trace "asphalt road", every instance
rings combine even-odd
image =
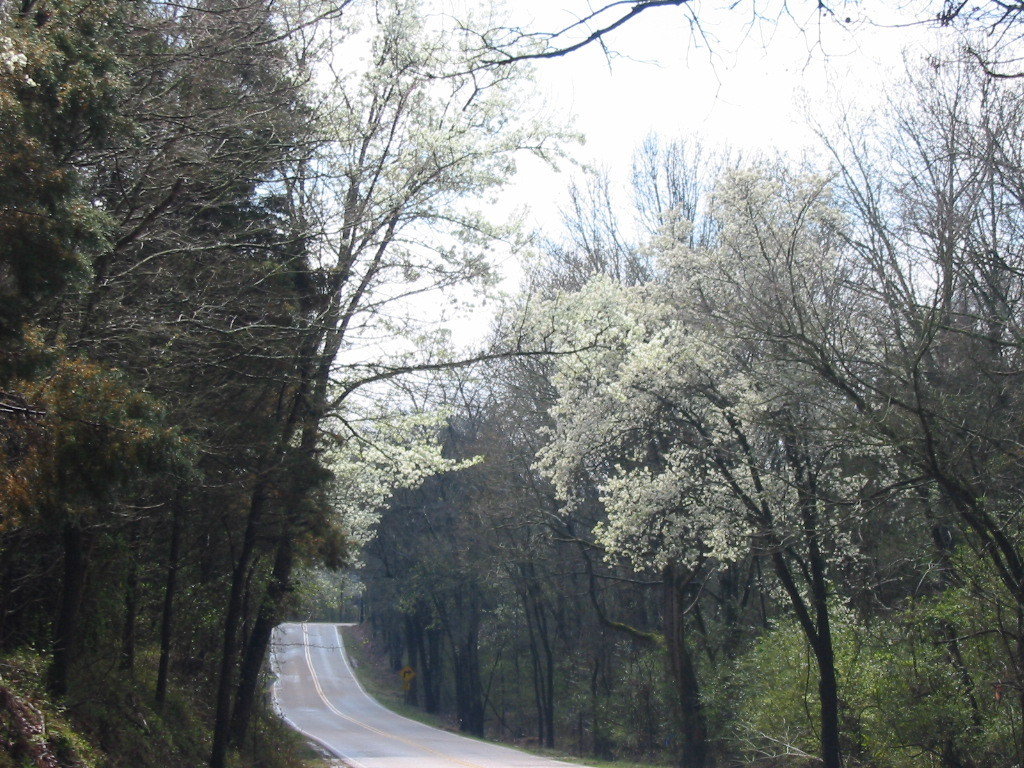
[[[274,688],[274,698],[280,714],[289,725],[353,768],[570,768],[569,764],[533,755],[517,750],[464,737],[407,719],[386,709],[365,693],[354,677],[345,653],[337,624],[283,624],[276,628],[272,641],[272,663],[277,676]]]

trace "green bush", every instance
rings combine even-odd
[[[833,607],[833,626],[845,754],[849,764],[885,768],[1009,768],[1017,764],[1014,725],[1020,721],[1019,700],[1010,694],[1012,686],[1005,682],[997,699],[995,686],[1009,677],[1000,643],[999,614],[1008,608],[983,599],[986,593],[975,580],[972,586],[951,588],[937,596],[917,599],[885,619],[865,625],[841,607]],[[815,661],[797,624],[783,620],[762,636],[731,666],[711,675],[705,690],[710,718],[725,724],[720,735],[731,751],[770,765],[800,765],[802,755],[816,756],[819,746],[818,676]]]

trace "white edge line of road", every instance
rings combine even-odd
[[[355,683],[359,691],[375,706],[391,715],[425,728],[433,728],[424,723],[417,721],[393,711],[382,704],[374,697],[369,694],[362,685],[351,664],[340,631],[340,624],[333,624],[333,626],[339,646],[339,651],[342,657],[345,667]]]
[[[339,645],[339,649],[345,665],[348,671],[360,692],[374,705],[379,709],[391,716],[399,718],[423,729],[434,730],[463,738],[469,738],[413,719],[396,712],[382,704],[365,690],[354,671],[345,648],[338,624],[333,624]],[[485,743],[500,747],[505,746],[482,740]]]
[[[282,676],[273,668],[278,666],[276,656],[272,656],[273,660],[272,667],[275,678],[272,688],[272,704],[278,716],[291,728],[319,746],[329,754],[354,768],[365,768],[367,767],[354,758],[344,755],[339,750],[322,739],[310,733],[299,726],[283,712],[280,706],[278,689]]]
[[[401,719],[420,727],[432,730],[436,730],[473,741],[478,741],[472,738],[434,727],[400,714],[390,709],[381,703],[364,689],[348,659],[348,654],[344,646],[344,642],[340,633],[340,625],[336,623],[333,625],[338,642],[340,654],[348,671],[359,690],[377,707],[390,715]],[[517,748],[480,738],[480,742],[496,748],[529,755],[536,757],[541,757]],[[578,764],[570,763],[550,758],[545,758],[549,763],[575,768],[583,768]],[[357,764],[356,768],[363,768]]]

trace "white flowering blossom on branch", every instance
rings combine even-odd
[[[329,495],[336,522],[347,541],[356,546],[365,545],[373,538],[382,507],[397,490],[413,488],[434,475],[461,470],[477,463],[478,459],[456,460],[444,457],[438,437],[447,417],[444,412],[408,413],[397,411],[389,413],[357,414],[351,412],[338,429],[330,430],[326,461],[333,474]]]

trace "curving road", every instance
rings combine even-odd
[[[276,628],[272,640],[272,665],[277,676],[273,692],[275,703],[283,719],[292,727],[353,768],[579,768],[565,763],[461,736],[407,719],[386,709],[365,693],[354,676],[346,656],[337,624],[282,624]]]

